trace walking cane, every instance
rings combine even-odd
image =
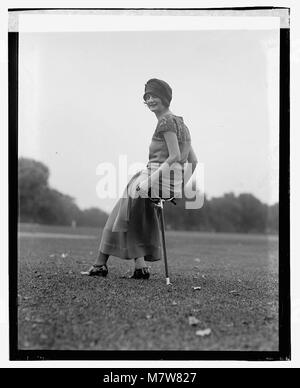
[[[170,285],[170,280],[168,272],[167,254],[166,250],[165,235],[164,214],[163,209],[163,201],[161,198],[160,201],[158,205],[157,204],[157,208],[160,212],[160,225],[162,240],[163,249],[163,253],[165,268],[166,281],[166,285]]]
[[[168,272],[167,253],[166,249],[165,236],[165,226],[164,221],[163,204],[165,201],[172,202],[176,206],[176,202],[174,197],[168,198],[167,199],[161,198],[151,198],[150,192],[149,188],[148,195],[148,199],[152,202],[153,202],[156,208],[159,213],[160,223],[161,235],[162,237],[163,253],[165,268],[166,280],[166,284],[169,285],[171,284]],[[137,190],[138,192],[140,189],[138,185]]]
[[[163,205],[165,201],[173,202],[172,203],[176,206],[176,202],[174,197],[167,199],[159,198],[158,201],[153,200],[149,196],[149,198],[155,205],[159,214],[160,222],[160,226],[162,239],[163,253],[165,268],[166,280],[166,284],[169,285],[171,284],[170,281],[168,270],[167,255],[165,237],[165,231],[164,214],[163,210],[164,206]]]

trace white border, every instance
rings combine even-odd
[[[236,16],[229,17],[225,16],[211,16],[207,17],[203,16],[166,16],[160,15],[156,16],[136,15],[135,16],[123,15],[64,15],[44,14],[40,15],[36,14],[19,14],[19,32],[69,32],[114,31],[184,31],[207,30],[222,30],[226,29],[235,30],[263,30],[278,29],[280,26],[280,17],[264,17],[252,16],[248,17]]]
[[[0,29],[1,33],[0,78],[2,87],[0,88],[1,106],[0,116],[1,130],[0,145],[1,169],[0,176],[2,180],[0,193],[1,213],[0,221],[1,243],[0,297],[4,302],[1,306],[1,316],[5,321],[0,320],[0,367],[23,367],[27,368],[62,367],[72,368],[81,367],[104,367],[111,368],[122,367],[126,368],[133,367],[141,367],[150,368],[154,367],[207,368],[223,367],[237,368],[241,367],[254,368],[280,368],[300,367],[300,326],[299,309],[292,310],[292,362],[248,362],[226,361],[80,361],[55,361],[49,362],[45,361],[35,362],[30,361],[18,362],[8,360],[8,266],[6,258],[8,257],[7,199],[7,160],[8,156],[7,139],[7,62],[2,59],[7,57],[7,8],[70,8],[87,8],[92,7],[96,8],[151,7],[189,8],[230,7],[242,7],[265,6],[291,7],[291,149],[291,240],[291,250],[292,302],[300,304],[300,288],[299,275],[300,271],[299,250],[299,240],[300,222],[299,218],[300,210],[299,201],[300,195],[299,174],[294,166],[300,166],[300,154],[298,150],[300,139],[299,131],[300,125],[299,98],[299,83],[295,82],[300,80],[300,4],[298,0],[282,1],[275,0],[253,1],[248,0],[238,1],[219,0],[199,1],[167,1],[163,0],[151,1],[138,0],[134,1],[94,1],[46,0],[42,1],[22,0],[14,1],[3,0],[0,6]]]

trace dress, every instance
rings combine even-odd
[[[161,197],[166,198],[172,196],[177,196],[181,195],[183,171],[184,171],[184,164],[187,160],[191,144],[191,138],[189,130],[181,116],[176,116],[172,114],[167,114],[161,118],[158,122],[149,147],[149,160],[145,169],[138,172],[131,178],[126,187],[122,196],[115,205],[108,218],[103,230],[99,247],[100,252],[124,259],[132,259],[143,256],[146,261],[156,261],[162,259],[159,225],[159,220],[153,204],[150,200],[140,195],[136,190],[137,185],[146,180],[163,164],[169,155],[167,145],[163,133],[169,131],[175,132],[177,136],[181,156],[180,161],[171,166],[175,169],[170,178],[166,179],[163,175],[151,185],[151,197]],[[165,192],[171,193],[169,195],[160,195]]]

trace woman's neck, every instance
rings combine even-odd
[[[168,109],[170,108],[166,108],[165,110],[157,112],[154,112],[158,120],[162,117],[168,114],[172,114],[172,112]]]

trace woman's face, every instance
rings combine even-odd
[[[153,112],[157,112],[164,111],[166,108],[162,102],[162,100],[158,97],[153,94],[147,93],[145,97],[145,101],[149,109]]]

